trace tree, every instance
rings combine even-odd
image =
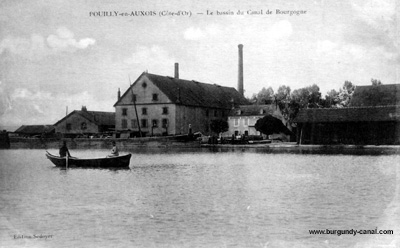
[[[267,88],[263,87],[260,92],[256,93],[258,94],[253,94],[251,102],[258,104],[267,104],[273,101],[274,99],[274,91],[271,86]]]
[[[283,133],[287,135],[293,134],[292,133],[282,122],[282,121],[276,118],[271,115],[267,115],[262,118],[257,120],[255,127],[256,130],[264,134],[269,135],[277,133]]]
[[[211,131],[218,134],[221,133],[228,131],[229,127],[229,125],[227,121],[222,119],[215,119],[210,121],[210,127]]]
[[[333,90],[329,91],[325,97],[325,98],[322,102],[323,107],[326,108],[330,108],[337,105],[339,101],[339,92],[335,91],[337,90],[331,89]]]
[[[295,106],[291,103],[291,97],[290,92],[291,94],[291,88],[288,86],[282,85],[280,86],[279,87],[277,92],[275,95],[276,104],[278,105],[281,112],[285,120],[289,121],[291,120],[291,116],[293,116],[293,109],[290,108]]]
[[[275,97],[278,102],[282,101],[286,101],[286,100],[290,99],[291,88],[288,86],[283,85],[279,86],[277,93],[276,92]]]
[[[317,108],[321,106],[320,104],[321,96],[320,90],[318,86],[314,83],[313,85],[306,87],[300,89],[294,90],[291,96],[291,99],[300,105],[300,108]]]
[[[343,86],[342,87],[339,91],[339,93],[337,97],[337,102],[336,107],[346,107],[349,105],[350,101],[355,89],[355,85],[354,85],[349,81],[345,81]]]
[[[371,78],[371,82],[373,86],[375,86],[382,85],[381,81],[376,79]]]

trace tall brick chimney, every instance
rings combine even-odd
[[[179,79],[179,64],[177,63],[175,63],[175,71],[174,78]]]
[[[119,98],[116,100],[120,100],[121,96],[120,88],[118,88],[117,98]]]
[[[240,44],[238,46],[238,81],[238,91],[243,97],[244,93],[243,78],[243,46],[244,45]]]

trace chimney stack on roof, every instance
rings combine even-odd
[[[243,78],[243,46],[244,45],[240,44],[238,46],[238,56],[239,54],[238,63],[238,91],[243,97],[244,93]]]
[[[179,64],[177,63],[175,63],[175,71],[174,78],[179,79]]]
[[[118,100],[120,100],[121,96],[120,88],[118,88],[118,93],[117,97],[118,95]]]

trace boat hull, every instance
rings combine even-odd
[[[124,155],[113,157],[98,158],[90,159],[81,159],[73,157],[68,157],[68,167],[92,168],[129,168],[131,154]],[[67,167],[66,162],[66,158],[62,158],[58,156],[55,156],[47,152],[46,157],[57,167],[63,167],[63,168]]]

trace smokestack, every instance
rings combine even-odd
[[[179,79],[179,64],[177,63],[175,63],[175,73],[174,78]]]
[[[118,88],[118,100],[120,100],[121,96],[120,88]]]
[[[238,53],[239,57],[238,62],[238,91],[243,97],[244,93],[243,78],[243,46],[244,45],[240,44],[238,46]]]

